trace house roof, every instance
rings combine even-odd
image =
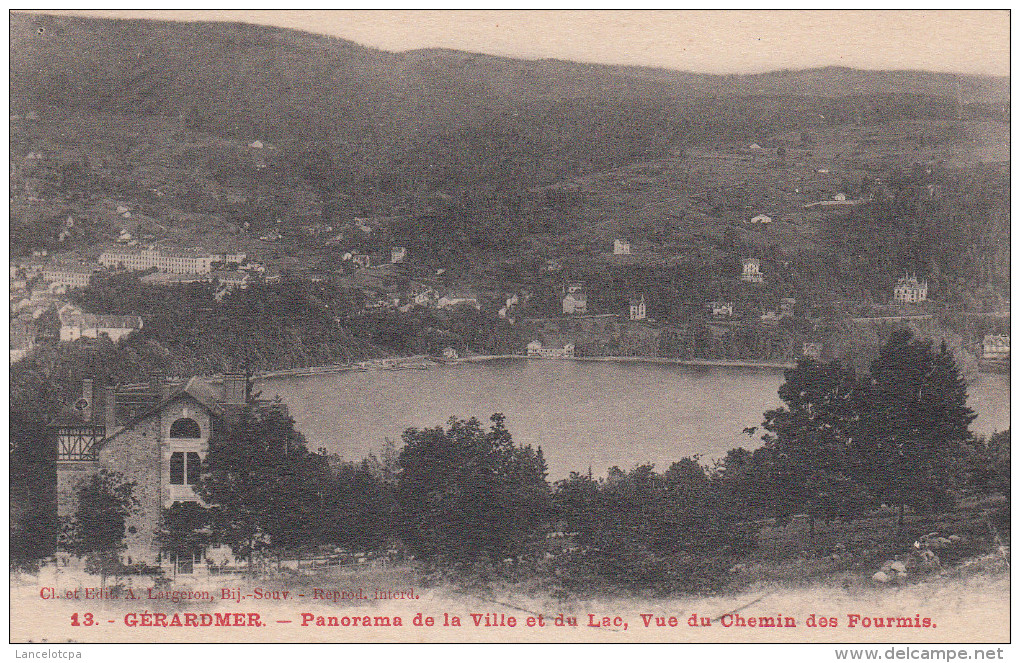
[[[126,423],[119,429],[102,440],[100,446],[117,437],[124,432],[132,428],[140,422],[154,415],[181,398],[190,398],[206,409],[214,416],[223,416],[224,408],[208,383],[197,377],[192,377],[183,385],[172,388],[171,392],[152,407]]]
[[[84,328],[107,329],[139,329],[143,327],[142,317],[131,315],[98,315],[82,313],[76,310],[63,310],[58,313],[62,323],[69,326],[76,325]]]
[[[445,294],[442,298],[450,300],[456,299],[469,300],[477,300],[478,296],[477,294],[469,291],[465,291],[463,292],[450,292]]]
[[[72,407],[65,408],[47,424],[51,427],[78,427],[91,425],[94,423],[85,419],[82,411]]]

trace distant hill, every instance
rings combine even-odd
[[[354,94],[376,92],[387,98],[386,111],[398,111],[398,119],[406,120],[435,94],[454,92],[455,97],[502,97],[508,101],[515,98],[588,96],[619,97],[646,95],[679,99],[701,95],[798,95],[836,97],[867,94],[913,94],[955,97],[958,88],[965,102],[1001,102],[1009,100],[1009,78],[913,71],[860,71],[841,66],[746,75],[708,75],[653,68],[586,64],[555,60],[524,60],[438,49],[391,53],[363,47],[345,40],[291,30],[242,24],[112,20],[14,13],[11,20],[12,83],[25,101],[60,101],[136,112],[177,113],[201,101],[191,95],[200,91],[208,102],[230,101],[242,109],[262,100],[268,105],[259,116],[282,111],[300,101],[314,106],[324,102],[351,101]],[[360,101],[378,101],[372,95]]]
[[[919,72],[877,72],[832,68],[738,76],[713,76],[650,68],[610,66],[549,60],[530,61],[436,49],[388,53],[330,37],[277,28],[239,24],[134,21],[13,13],[11,17],[11,113],[26,116],[32,111],[48,120],[36,125],[12,124],[12,151],[28,153],[46,146],[47,166],[26,167],[25,197],[54,202],[42,216],[62,219],[68,211],[90,215],[67,199],[103,196],[120,201],[147,194],[164,181],[170,189],[157,205],[176,218],[204,215],[262,226],[311,212],[333,220],[396,211],[429,214],[428,197],[438,191],[453,195],[452,222],[437,220],[451,238],[479,239],[479,225],[491,236],[492,223],[512,224],[519,195],[531,187],[663,156],[689,145],[760,140],[763,136],[871,116],[884,119],[954,116],[958,92],[968,104],[1008,102],[1008,79]],[[27,207],[16,214],[19,243],[30,242],[40,214]],[[257,139],[278,149],[254,158],[246,146]]]

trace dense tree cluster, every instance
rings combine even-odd
[[[145,327],[125,342],[131,349],[160,348],[169,359],[167,368],[171,374],[203,374],[243,367],[255,371],[345,363],[387,355],[441,354],[445,347],[485,353],[509,353],[521,343],[509,324],[487,308],[481,311],[469,306],[439,310],[420,306],[406,312],[389,309],[365,310],[363,293],[331,283],[291,280],[270,284],[260,282],[217,299],[210,283],[165,287],[141,283],[137,272],[95,277],[88,286],[73,293],[74,301],[89,311],[106,314],[138,314],[145,317]]]
[[[405,518],[404,541],[417,556],[436,564],[486,560],[492,562],[536,552],[552,514],[549,487],[545,476],[546,468],[541,449],[515,445],[501,415],[494,414],[491,429],[486,432],[475,418],[463,422],[452,418],[447,428],[409,429],[404,433],[396,491]]]
[[[661,592],[712,589],[723,580],[727,568],[757,545],[756,533],[751,526],[738,524],[744,519],[739,511],[728,509],[718,483],[711,480],[696,459],[684,458],[660,474],[647,464],[625,472],[614,466],[603,481],[575,473],[557,485],[555,497],[562,528],[576,535],[576,545],[557,565],[562,568],[562,578],[567,585],[577,587],[607,584],[635,589],[654,588]]]
[[[968,480],[960,465],[976,452],[969,426],[975,415],[966,404],[966,386],[945,343],[935,351],[931,342],[914,338],[909,329],[894,332],[865,376],[859,376],[836,360],[827,364],[805,359],[788,371],[779,393],[786,406],[765,413],[763,447],[750,456],[732,453],[723,461],[723,476],[736,493],[763,493],[769,497],[758,505],[759,514],[787,518],[796,512],[828,520],[839,517],[852,517],[882,504],[921,511],[941,510],[950,504]]]

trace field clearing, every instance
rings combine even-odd
[[[38,575],[11,575],[12,641],[63,641],[69,632],[81,634],[81,641],[296,642],[589,642],[858,642],[862,643],[1001,642],[1009,639],[1010,603],[1008,547],[999,548],[984,513],[1002,499],[972,500],[956,511],[937,517],[907,516],[902,533],[897,534],[895,515],[887,512],[845,523],[817,524],[813,536],[805,518],[797,518],[787,527],[763,526],[761,548],[730,572],[730,589],[711,594],[660,596],[651,591],[612,591],[603,587],[565,592],[542,580],[476,582],[471,585],[429,581],[410,565],[329,567],[299,574],[286,571],[257,579],[238,575],[179,576],[160,590],[207,593],[197,598],[149,598],[145,593],[154,582],[147,576],[121,578],[121,597],[91,600],[42,600],[39,591],[48,586],[59,590],[101,586],[98,577],[46,569]],[[124,617],[144,613],[256,613],[263,627],[147,628],[126,625]],[[941,567],[922,571],[911,567],[912,538],[932,532],[965,537],[954,549],[940,549]],[[909,573],[898,581],[881,584],[870,577],[885,560],[906,560]],[[102,627],[77,631],[66,627],[72,614],[89,611]],[[836,626],[809,626],[810,615],[836,619]],[[893,618],[895,626],[865,626],[864,618]],[[783,626],[750,627],[750,619],[778,619]],[[434,619],[434,626],[415,626],[416,617]],[[139,595],[135,600],[122,595],[127,586]],[[391,625],[374,625],[376,616]],[[373,626],[360,626],[366,615]],[[840,549],[839,560],[828,553]]]

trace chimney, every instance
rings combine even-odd
[[[153,371],[149,373],[149,391],[153,394],[160,400],[166,399],[169,395],[170,387],[164,372],[160,371]]]
[[[245,405],[247,398],[246,389],[247,385],[246,376],[242,373],[225,373],[223,378],[224,390],[224,404],[231,405]]]
[[[82,384],[82,399],[79,403],[83,406],[80,409],[83,419],[87,422],[92,422],[93,404],[93,378],[84,378]]]
[[[104,391],[105,419],[106,436],[111,435],[116,425],[116,388],[113,386],[105,386]]]

